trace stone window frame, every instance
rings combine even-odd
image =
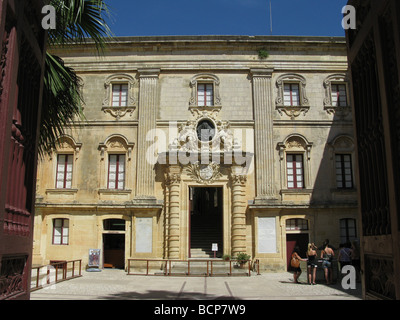
[[[323,83],[325,92],[324,105],[324,110],[329,114],[341,116],[345,116],[350,114],[351,110],[350,89],[349,82],[347,76],[344,74],[334,74],[329,76],[325,79]],[[346,87],[346,94],[347,106],[333,106],[332,99],[332,84],[345,85]]]
[[[312,188],[311,169],[311,151],[314,143],[309,142],[305,137],[300,134],[291,134],[282,142],[278,143],[279,157],[280,161],[281,183],[281,193],[311,192]],[[287,154],[299,154],[303,155],[303,188],[299,189],[288,189],[287,172]]]
[[[133,181],[131,169],[132,166],[130,164],[132,160],[132,155],[135,144],[131,142],[129,142],[125,136],[119,134],[115,134],[110,136],[102,143],[100,143],[98,149],[100,153],[100,176],[99,178],[100,182],[100,186],[99,193],[130,193]],[[124,189],[109,189],[108,186],[109,160],[109,155],[117,155],[115,154],[125,155],[125,178]]]
[[[189,106],[191,109],[196,108],[203,108],[209,110],[215,109],[220,110],[222,106],[221,104],[220,89],[220,79],[216,75],[208,73],[202,73],[196,75],[192,78],[190,82],[191,92],[191,97],[189,102]],[[213,84],[213,106],[202,106],[198,105],[198,84]]]
[[[134,78],[127,74],[113,74],[107,78],[104,84],[105,90],[105,97],[102,104],[102,111],[109,114],[118,120],[119,120],[129,113],[131,117],[137,106],[136,99],[134,95],[134,87],[136,82]],[[112,92],[113,94],[112,85],[119,85],[122,84],[128,84],[128,89],[127,106],[113,106],[112,103]]]
[[[284,74],[279,77],[276,82],[277,91],[276,106],[276,110],[282,115],[284,113],[293,120],[302,114],[305,116],[308,112],[310,108],[309,101],[306,90],[307,83],[306,78],[298,74]],[[284,88],[285,84],[298,84],[299,88],[299,106],[284,106]]]
[[[355,143],[353,137],[345,134],[341,134],[337,136],[328,144],[330,154],[332,179],[331,192],[352,192],[356,190],[356,186],[355,167],[356,163],[355,162]],[[353,188],[338,188],[336,178],[336,155],[340,154],[347,154],[351,155],[352,168],[352,174]]]
[[[80,153],[82,147],[82,143],[77,143],[73,137],[68,135],[64,135],[59,137],[56,144],[56,150],[48,152],[49,160],[53,163],[52,165],[53,183],[52,187],[46,190],[46,193],[64,193],[66,192],[75,193],[78,191],[76,187],[77,183],[76,179],[78,170],[77,166]],[[63,189],[65,188],[57,188],[57,176],[58,156],[61,155],[73,155],[72,173],[72,177],[71,188]]]

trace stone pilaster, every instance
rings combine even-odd
[[[232,188],[232,223],[231,221],[232,229],[231,241],[232,249],[232,256],[237,256],[238,253],[242,252],[246,252],[246,207],[247,207],[245,195],[245,189],[247,180],[247,176],[242,174],[236,174],[233,170],[231,174]]]
[[[156,124],[156,120],[159,91],[158,85],[160,69],[144,69],[139,71],[140,84],[139,103],[138,139],[137,148],[138,148],[137,171],[136,197],[138,200],[151,201],[155,201],[155,189],[155,177],[154,166],[156,162],[156,157],[153,150],[155,134]]]
[[[166,174],[166,183],[169,190],[169,216],[168,239],[168,259],[180,259],[180,194],[181,172],[180,167],[170,167],[168,172]]]
[[[276,199],[276,191],[274,185],[275,181],[274,172],[274,154],[275,150],[273,142],[273,116],[274,106],[272,92],[272,77],[273,69],[252,69],[253,89],[255,128],[255,149],[256,185],[256,200]]]

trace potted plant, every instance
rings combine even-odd
[[[230,261],[231,260],[231,256],[226,254],[222,256],[222,259],[225,261]]]
[[[243,268],[245,264],[246,264],[249,259],[250,261],[250,255],[249,255],[245,253],[240,252],[239,254],[238,252],[237,259],[236,257],[239,267],[242,268]]]

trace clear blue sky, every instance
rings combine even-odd
[[[270,19],[269,0],[104,0],[113,10],[113,21],[109,24],[115,36],[183,35],[270,35]],[[271,0],[272,4],[273,26],[273,35],[337,36],[344,36],[344,31],[341,26],[342,15],[341,10],[343,6],[347,4],[347,0]]]

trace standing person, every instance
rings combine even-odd
[[[310,285],[315,285],[316,283],[316,274],[317,262],[316,260],[317,254],[316,250],[317,248],[314,243],[309,243],[308,245],[308,249],[306,254],[308,259],[307,263],[308,277],[308,281]]]
[[[332,273],[332,262],[334,255],[334,251],[329,247],[329,243],[326,243],[325,241],[325,247],[321,252],[321,257],[323,260],[323,265],[325,276],[326,281],[328,285],[332,283],[333,274]]]
[[[352,263],[352,251],[350,242],[346,242],[340,250],[339,252],[338,259],[340,265],[340,269],[341,271],[343,267],[347,265],[351,265]]]
[[[294,283],[299,283],[298,280],[302,272],[301,268],[300,267],[300,261],[307,261],[307,259],[304,259],[300,257],[300,250],[298,246],[296,246],[293,251],[291,258],[291,266],[294,270],[294,276],[293,274],[294,279]]]

